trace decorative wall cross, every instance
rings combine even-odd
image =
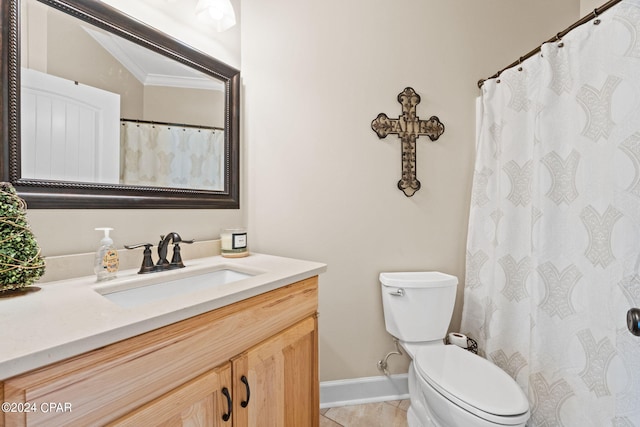
[[[433,116],[428,120],[420,120],[416,114],[416,108],[420,101],[420,97],[411,87],[407,87],[398,96],[398,101],[402,106],[402,115],[397,119],[390,119],[386,114],[381,113],[372,122],[371,127],[381,140],[390,134],[397,134],[402,143],[402,178],[398,183],[398,187],[408,197],[412,197],[422,186],[416,176],[416,139],[422,135],[428,136],[431,141],[436,141],[444,132],[444,126],[439,120],[437,116]]]

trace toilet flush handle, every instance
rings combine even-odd
[[[399,288],[392,291],[388,293],[393,296],[397,296],[401,297],[405,295],[404,289],[400,288]]]

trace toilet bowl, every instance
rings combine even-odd
[[[444,345],[444,339],[452,314],[458,280],[453,276],[438,272],[380,273],[386,330],[397,338],[412,360],[409,371],[409,389],[411,404],[407,414],[409,427],[469,427],[524,426],[529,417],[529,405],[526,397],[515,381],[497,366],[483,358],[454,345]]]

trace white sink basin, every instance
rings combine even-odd
[[[254,276],[254,274],[235,270],[228,268],[220,268],[213,271],[196,272],[185,277],[163,276],[163,272],[150,274],[146,277],[142,277],[137,280],[132,279],[122,281],[117,279],[114,283],[101,284],[94,287],[95,291],[116,304],[125,308],[135,307],[193,292],[210,289],[242,280]]]

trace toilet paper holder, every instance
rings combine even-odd
[[[449,333],[445,338],[445,344],[456,345],[475,354],[478,354],[478,346],[477,341],[465,335],[460,333],[455,332],[453,333]]]

